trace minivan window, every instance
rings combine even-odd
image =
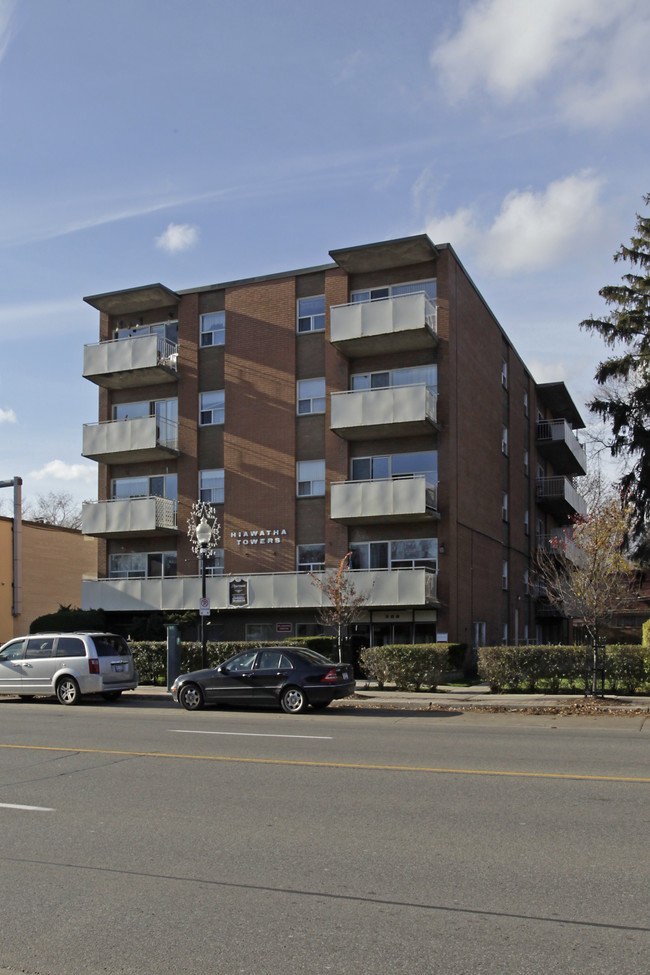
[[[122,637],[115,635],[106,635],[108,636],[93,637],[98,657],[118,655],[123,656],[127,656],[131,653],[126,642]]]
[[[24,640],[18,640],[5,647],[0,656],[0,660],[11,660],[21,658],[23,650]]]
[[[28,639],[25,653],[25,657],[29,659],[44,658],[53,657],[54,637],[37,637]]]
[[[57,648],[57,656],[62,657],[71,657],[75,656],[84,657],[86,653],[84,642],[80,639],[76,637],[59,637]]]

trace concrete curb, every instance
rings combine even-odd
[[[614,696],[593,699],[578,695],[510,694],[491,694],[484,684],[461,689],[454,687],[439,687],[435,693],[425,692],[404,692],[393,689],[379,689],[371,686],[365,681],[358,681],[355,696],[332,702],[331,708],[364,709],[415,710],[419,711],[444,710],[525,711],[533,713],[553,712],[574,713],[596,713],[601,712],[621,714],[650,713],[650,697]],[[141,685],[134,692],[128,692],[128,699],[166,699],[171,703],[171,695],[165,686]]]

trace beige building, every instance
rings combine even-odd
[[[29,521],[22,521],[21,540],[17,554],[14,548],[14,526],[12,517],[0,517],[0,645],[16,636],[27,634],[33,620],[47,613],[56,612],[61,605],[81,606],[81,579],[96,578],[97,540],[76,530]]]

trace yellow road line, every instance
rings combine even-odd
[[[361,763],[323,762],[318,761],[227,756],[211,756],[201,755],[104,749],[80,748],[34,745],[4,744],[0,743],[0,749],[51,751],[74,754],[90,754],[169,759],[295,766],[382,771],[438,773],[465,775],[519,777],[641,783],[650,783],[650,777],[616,776],[569,773],[493,770],[466,769],[420,766],[381,765]]]

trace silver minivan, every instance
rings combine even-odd
[[[0,646],[0,694],[17,695],[24,700],[39,695],[55,695],[61,704],[76,705],[84,694],[100,694],[105,700],[116,700],[124,690],[134,690],[138,684],[138,676],[129,646],[123,637],[115,634],[91,632],[43,633],[16,638]]]

